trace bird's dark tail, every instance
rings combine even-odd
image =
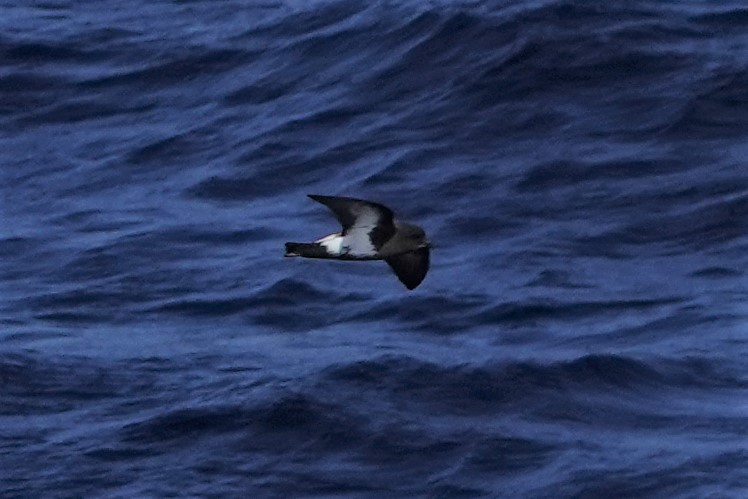
[[[309,258],[329,258],[330,256],[325,247],[318,243],[303,243],[287,242],[285,245],[285,255],[283,256],[290,257],[299,256]]]

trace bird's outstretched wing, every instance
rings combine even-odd
[[[394,216],[393,212],[385,206],[378,203],[352,198],[331,196],[313,195],[309,194],[310,198],[328,207],[336,216],[343,228],[343,234],[351,244],[353,250],[364,252],[369,249],[379,250],[383,244],[393,236],[396,231],[393,220]]]
[[[393,270],[401,282],[410,290],[414,289],[423,281],[429,269],[430,255],[428,247],[422,247],[417,250],[400,254],[386,258],[385,260]]]

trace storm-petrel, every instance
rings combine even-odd
[[[333,211],[343,228],[341,232],[332,234],[311,243],[301,243],[289,242],[285,243],[286,257],[299,256],[309,258],[319,258],[349,260],[385,260],[393,270],[401,282],[410,290],[416,288],[424,279],[429,267],[429,242],[422,227],[395,220],[393,211],[381,204],[354,198],[314,195],[308,195],[312,199],[323,204]]]

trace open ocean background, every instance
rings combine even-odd
[[[748,7],[744,1],[353,1],[0,0],[0,495],[4,497],[351,497],[748,498]],[[351,263],[283,258],[283,242],[315,239],[339,229],[334,217],[306,193],[355,196],[386,203],[404,219],[423,225],[434,244],[431,273],[417,290],[407,292],[383,262]]]

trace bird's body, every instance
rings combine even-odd
[[[311,243],[286,243],[286,257],[298,256],[309,258],[322,258],[346,260],[385,260],[408,289],[415,289],[425,277],[429,266],[429,243],[423,230],[417,226],[396,220],[392,211],[384,205],[355,198],[311,195],[309,197],[325,205],[333,211],[343,227],[341,232],[331,234]]]

